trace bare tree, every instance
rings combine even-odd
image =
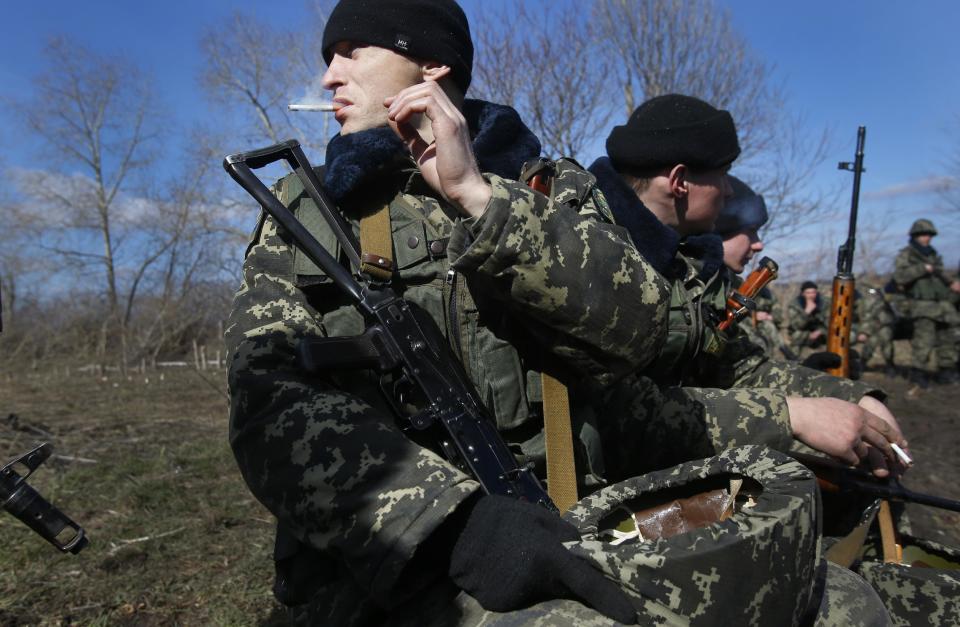
[[[21,190],[31,197],[33,210],[42,212],[43,240],[49,250],[69,263],[84,266],[95,265],[102,269],[107,308],[101,331],[100,353],[105,351],[110,327],[115,326],[121,344],[125,344],[124,321],[119,273],[123,236],[132,216],[147,209],[129,201],[127,197],[153,158],[161,123],[149,85],[136,69],[121,61],[92,53],[73,41],[61,38],[52,41],[46,51],[48,69],[36,78],[33,97],[19,105],[27,126],[42,142],[46,150],[48,169],[24,173],[20,176]],[[139,264],[150,265],[153,253],[139,248],[134,256]]]
[[[315,20],[300,32],[274,29],[253,16],[235,12],[230,20],[206,31],[200,43],[205,66],[199,81],[215,105],[226,108],[228,113],[239,113],[240,131],[250,143],[275,143],[293,136],[309,147],[319,149],[325,145],[329,130],[329,115],[321,113],[292,113],[287,110],[287,104],[299,99],[318,100],[323,94],[318,82],[323,70],[319,36],[323,31],[327,2],[317,2],[314,8]]]
[[[585,28],[581,5],[573,0],[557,0],[547,12],[533,8],[521,0],[502,3],[497,11],[483,10],[473,20],[477,50],[471,94],[479,98],[512,105],[540,139],[546,154],[578,158],[604,132],[613,108],[604,95],[611,61],[601,53],[589,29]],[[510,15],[509,27],[504,25],[502,15]]]

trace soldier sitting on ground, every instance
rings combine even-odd
[[[816,283],[808,280],[801,284],[800,293],[794,301],[790,303],[787,316],[787,327],[792,350],[800,357],[804,357],[817,349],[821,348],[826,345],[827,323],[830,309],[828,301],[821,294]]]
[[[551,200],[512,180],[522,161],[538,155],[539,145],[510,109],[462,99],[470,80],[471,42],[464,12],[451,0],[342,0],[332,12],[324,34],[325,86],[334,92],[341,134],[330,142],[323,177],[329,191],[355,230],[363,216],[387,209],[396,263],[386,277],[444,330],[501,430],[523,459],[542,460],[542,416],[527,343],[538,340],[540,366],[565,367],[570,383],[608,380],[627,365],[641,368],[655,353],[664,331],[665,292],[662,280],[616,227],[598,228],[602,198],[573,166],[562,166]],[[363,328],[360,314],[347,304],[323,273],[299,253],[272,219],[262,219],[255,233],[226,334],[231,357],[231,444],[250,490],[278,517],[276,594],[285,604],[302,608],[311,624],[492,624],[501,612],[518,612],[503,619],[512,623],[608,624],[607,616],[634,623],[642,603],[628,600],[613,577],[602,576],[598,567],[566,550],[580,535],[570,523],[529,503],[481,494],[477,482],[438,454],[438,448],[399,428],[372,372],[333,371],[315,379],[296,366],[295,349],[301,339],[354,335]],[[280,180],[275,192],[330,248],[336,244],[293,175]],[[590,424],[576,414],[577,478],[602,481],[591,443],[602,419]],[[655,399],[657,390],[635,379],[646,392],[636,422],[668,431],[677,408]],[[808,537],[817,520],[808,516],[778,539],[777,547],[793,546],[794,531]],[[739,599],[697,598],[689,613]],[[785,552],[780,563],[811,562],[811,555]],[[773,474],[781,463],[763,452],[753,453]],[[774,569],[774,563],[746,564],[741,559],[733,568]],[[597,402],[571,388],[571,404]],[[770,599],[770,582],[752,594]],[[792,607],[805,599],[772,599]],[[677,401],[682,408],[697,411],[697,403]]]
[[[727,200],[717,220],[714,232],[723,239],[724,264],[732,275],[740,275],[748,265],[764,248],[759,231],[767,221],[768,215],[763,196],[754,193],[745,183],[730,174],[729,179],[734,194]],[[776,299],[769,287],[765,286],[754,299],[757,306],[750,319],[739,326],[754,344],[763,347],[766,356],[772,359],[780,357],[783,343],[774,315]],[[734,276],[731,282],[733,288],[737,288],[742,281],[738,276]]]
[[[607,139],[608,156],[590,165],[618,223],[628,226],[639,251],[663,269],[672,286],[668,339],[658,358],[642,372],[669,390],[679,385],[690,395],[703,397],[706,419],[719,447],[760,442],[781,450],[790,449],[795,438],[820,451],[855,464],[868,450],[880,474],[886,475],[886,459],[871,447],[849,446],[869,434],[882,448],[887,437],[902,440],[895,418],[882,403],[883,392],[868,385],[841,379],[791,363],[773,362],[736,327],[729,333],[718,332],[716,325],[731,287],[724,268],[722,239],[711,232],[731,193],[727,169],[740,152],[735,128],[731,116],[698,99],[681,95],[667,95],[652,99],[639,106],[625,125],[616,127]],[[743,194],[756,195],[743,185]]]
[[[911,378],[919,387],[926,387],[930,381],[953,383],[958,381],[957,365],[960,322],[956,307],[960,290],[960,282],[948,278],[944,275],[943,260],[930,242],[937,232],[932,222],[925,219],[919,219],[909,228],[910,242],[896,257],[893,279],[898,289],[907,296],[909,314],[913,322],[913,336],[911,342],[912,365]]]
[[[856,290],[855,311],[856,330],[855,335],[864,368],[868,367],[875,353],[881,357],[883,370],[886,375],[892,377],[897,374],[894,358],[894,315],[882,289],[868,283],[860,282]]]

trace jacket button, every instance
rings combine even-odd
[[[420,241],[418,237],[414,236],[410,236],[407,241],[407,244],[410,249],[414,249],[418,246]]]
[[[430,243],[429,249],[430,248],[431,253],[436,254],[441,254],[444,250],[444,243],[439,240],[435,240]]]

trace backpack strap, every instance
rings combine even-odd
[[[545,373],[541,373],[543,413],[545,436],[546,469],[548,494],[562,513],[578,501],[571,415],[567,387],[560,381]],[[556,168],[554,162],[542,158],[525,165],[521,174],[522,180],[533,189],[553,199]]]

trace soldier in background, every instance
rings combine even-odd
[[[893,279],[898,290],[906,295],[913,324],[913,335],[911,343],[912,362],[911,379],[921,387],[926,387],[930,381],[953,383],[958,381],[957,365],[958,357],[958,334],[960,322],[956,307],[960,290],[960,282],[948,279],[944,274],[942,258],[931,244],[931,240],[937,233],[932,221],[920,219],[913,223],[909,231],[910,243],[900,251],[896,259]]]
[[[856,330],[855,335],[864,368],[868,366],[874,354],[878,354],[882,358],[884,374],[891,377],[896,376],[897,372],[894,360],[894,328],[895,318],[894,313],[886,299],[883,290],[873,285],[863,283],[857,288],[855,306]]]
[[[787,325],[791,346],[795,353],[801,357],[826,345],[827,319],[830,309],[829,304],[819,291],[816,283],[812,281],[805,281],[801,286],[800,293],[794,302],[790,303],[787,315]]]
[[[726,202],[717,219],[714,232],[723,239],[723,254],[724,264],[733,275],[740,275],[755,256],[765,249],[759,231],[768,220],[766,205],[762,195],[757,194],[735,176],[729,175],[729,181],[734,193]],[[754,344],[763,347],[767,358],[778,358],[783,342],[773,314],[776,304],[776,299],[769,287],[764,287],[755,299],[757,306],[751,321],[746,321],[739,326]],[[736,289],[742,280],[737,276],[732,277],[732,288]]]

